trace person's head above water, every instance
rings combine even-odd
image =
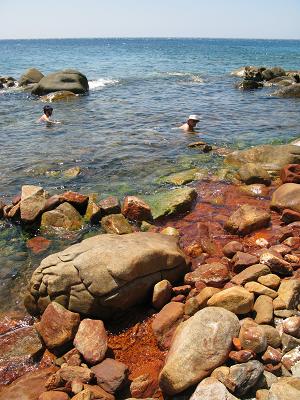
[[[187,123],[189,126],[193,128],[196,127],[197,123],[200,121],[200,117],[197,115],[190,115],[188,118]]]
[[[44,114],[48,117],[52,115],[53,109],[51,106],[47,105],[43,107]]]

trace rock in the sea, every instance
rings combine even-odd
[[[185,257],[178,247],[176,238],[156,233],[146,233],[139,232],[126,235],[105,234],[92,237],[70,247],[59,253],[51,255],[43,260],[31,278],[30,293],[26,299],[26,306],[32,313],[41,311],[40,301],[50,295],[52,300],[63,301],[69,310],[85,315],[92,315],[102,319],[119,310],[125,310],[151,296],[152,289],[155,284],[163,279],[167,279],[171,282],[178,280],[183,276],[187,268]]]
[[[51,349],[61,346],[69,342],[74,339],[77,330],[80,322],[80,317],[78,313],[74,313],[66,309],[55,301],[48,305],[48,306],[43,314],[40,322],[36,324],[36,328],[39,333],[43,339],[47,347]]]
[[[199,311],[193,316],[186,321],[180,324],[175,333],[166,363],[160,375],[159,381],[161,389],[168,395],[173,395],[182,391],[198,383],[204,378],[208,376],[214,369],[222,365],[227,358],[232,346],[232,338],[238,336],[240,327],[238,319],[233,313],[222,308],[212,307]]]
[[[225,162],[232,165],[239,167],[247,163],[252,163],[259,164],[263,167],[268,171],[275,171],[279,172],[285,165],[290,164],[295,164],[300,163],[300,146],[290,144],[286,145],[262,145],[249,148],[245,150],[238,150],[231,153],[225,158]]]
[[[130,220],[137,221],[151,221],[152,217],[151,210],[148,204],[147,204],[141,199],[135,196],[126,196],[124,200],[124,202],[122,210],[122,214],[127,218]]]
[[[83,219],[79,213],[71,204],[67,203],[63,203],[53,210],[45,212],[42,216],[41,223],[41,227],[48,228],[62,228],[68,230],[72,230],[70,231],[81,229],[83,225]]]
[[[120,214],[121,212],[121,207],[120,202],[118,198],[114,196],[110,196],[106,198],[101,200],[99,203],[99,205],[101,209],[101,211],[104,216],[112,214]]]
[[[101,362],[104,358],[107,350],[108,344],[108,340],[106,331],[103,323],[101,320],[83,319],[80,324],[78,330],[74,339],[74,345],[81,354],[86,362],[93,365]]]
[[[88,203],[89,197],[80,193],[76,192],[69,191],[64,193],[60,196],[61,200],[61,201],[65,201],[69,203],[82,215],[84,215],[86,211]]]
[[[194,168],[195,169],[191,169],[172,174],[170,175],[160,179],[160,182],[165,183],[170,183],[178,186],[186,184],[195,180],[199,171],[198,169]]]
[[[300,165],[298,164],[290,164],[288,165],[287,165],[281,170],[280,174],[280,178],[283,184],[284,183],[300,183]]]
[[[103,362],[95,366],[91,369],[95,376],[97,380],[97,384],[103,389],[107,392],[112,394],[116,392],[120,387],[126,378],[127,372],[128,369],[126,365],[116,360],[110,358],[106,358]]]
[[[253,79],[245,79],[240,83],[238,84],[238,88],[241,89],[245,90],[249,90],[261,88],[263,87],[263,84],[260,82],[258,82]]]
[[[81,168],[79,166],[75,166],[75,167],[70,168],[66,170],[63,172],[63,176],[68,179],[76,178],[76,177],[80,175],[81,171]]]
[[[44,76],[40,71],[35,68],[30,68],[23,73],[18,82],[19,84],[19,86],[24,86],[26,85],[38,83]]]
[[[68,101],[78,97],[79,95],[67,90],[60,90],[40,97],[40,99],[42,102],[49,103],[60,101]]]
[[[227,390],[226,386],[214,377],[204,378],[204,380],[198,384],[195,391],[189,400],[239,400]]]
[[[70,91],[76,94],[82,94],[86,93],[89,89],[88,82],[86,76],[78,71],[70,69],[65,70],[56,72],[43,77],[34,87],[31,93],[35,95],[45,95],[52,92],[60,91],[65,90]]]
[[[256,360],[252,360],[245,363],[234,365],[230,368],[229,374],[226,379],[225,384],[228,389],[232,392],[238,396],[242,396],[246,394],[250,390],[254,387],[261,377],[264,371],[264,367],[260,362]]]
[[[112,214],[106,216],[102,218],[101,223],[102,228],[108,233],[121,235],[128,234],[133,232],[133,228],[132,227],[126,218],[121,214]]]
[[[195,189],[187,188],[179,188],[181,189],[170,190],[166,192],[163,192],[148,196],[144,196],[145,201],[150,205],[152,211],[152,215],[154,219],[160,218],[160,217],[172,215],[185,212],[190,210],[194,201],[197,197],[197,193]]]
[[[207,305],[210,306],[221,307],[232,312],[236,314],[245,314],[251,311],[253,307],[254,301],[254,295],[242,287],[237,286],[225,289],[220,292],[215,294],[208,300]]]
[[[248,185],[257,183],[260,184],[270,185],[271,181],[271,179],[269,173],[262,167],[254,163],[247,163],[240,167],[238,171],[239,176],[241,181],[247,184]]]
[[[296,97],[296,98],[300,97],[300,83],[295,83],[297,84],[290,85],[278,90],[272,94],[275,96],[284,97]]]
[[[290,209],[297,212],[300,212],[300,185],[295,183],[285,183],[275,190],[272,196],[271,203],[271,208],[281,211],[285,209]]]
[[[32,223],[39,217],[43,210],[46,204],[46,193],[42,187],[29,185],[23,185],[22,188],[20,207],[21,220],[26,223]]]
[[[265,211],[249,205],[243,205],[234,212],[227,221],[225,225],[225,229],[234,234],[246,235],[258,229],[263,228],[268,226],[271,218],[269,213]]]

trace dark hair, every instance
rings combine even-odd
[[[44,114],[45,113],[49,111],[53,111],[53,108],[51,106],[47,105],[43,107]]]

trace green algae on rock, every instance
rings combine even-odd
[[[199,171],[200,172],[197,168],[192,168],[194,169],[191,169],[172,174],[165,177],[159,179],[159,182],[164,183],[169,183],[180,186],[193,181],[197,179],[197,175]]]
[[[197,196],[197,193],[195,189],[185,187],[185,188],[176,189],[158,193],[151,195],[147,196],[143,196],[144,200],[150,205],[152,213],[154,220],[164,216],[168,216],[176,214],[185,212],[190,210],[193,203]]]

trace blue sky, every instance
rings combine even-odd
[[[265,38],[300,39],[300,0],[182,0],[72,0],[0,0],[1,10],[0,39],[13,38],[114,37],[209,37],[232,38]]]

